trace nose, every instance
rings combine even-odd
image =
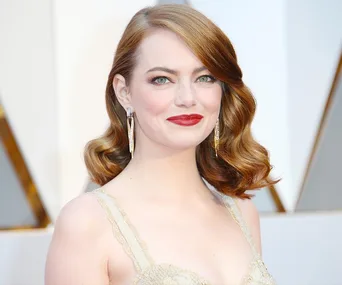
[[[177,89],[175,99],[175,105],[179,106],[180,107],[184,107],[188,108],[193,106],[196,105],[196,91],[191,84],[185,83],[180,83]]]

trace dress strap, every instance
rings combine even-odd
[[[153,264],[153,260],[149,257],[146,246],[140,239],[135,229],[131,223],[130,223],[126,214],[119,206],[115,198],[107,193],[101,189],[96,189],[91,192],[96,195],[98,201],[105,211],[108,219],[112,225],[113,233],[116,238],[121,244],[126,253],[132,260],[137,271],[142,272],[146,268]]]
[[[260,257],[260,255],[256,248],[256,246],[250,230],[242,216],[241,211],[238,205],[236,199],[238,198],[233,198],[229,196],[221,194],[224,203],[228,209],[234,219],[240,227],[243,233],[251,248],[254,257]]]

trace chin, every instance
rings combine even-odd
[[[175,136],[164,142],[164,146],[165,145],[173,149],[181,150],[185,150],[193,148],[196,148],[199,144],[205,140],[205,137],[201,136],[196,137],[193,133],[191,137],[183,136]]]

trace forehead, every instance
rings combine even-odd
[[[147,36],[142,42],[138,50],[137,69],[147,69],[158,66],[168,67],[169,68],[178,70],[187,69],[192,69],[203,65],[199,59],[195,56],[182,39],[172,32],[164,29],[156,29]]]

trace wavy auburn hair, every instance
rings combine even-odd
[[[110,121],[110,126],[102,136],[89,142],[86,146],[84,155],[86,165],[92,181],[102,186],[119,174],[130,161],[130,154],[128,148],[126,113],[118,101],[112,85],[115,74],[121,74],[129,85],[132,74],[137,58],[139,45],[152,30],[159,29],[166,29],[178,35],[208,69],[222,84],[222,100],[219,118],[220,128],[220,137],[218,157],[215,157],[213,132],[197,147],[196,154],[197,166],[201,175],[205,179],[219,191],[228,195],[243,198],[249,198],[253,195],[245,193],[245,191],[272,185],[277,182],[269,178],[271,167],[266,149],[256,142],[251,135],[251,124],[255,113],[256,103],[251,93],[242,80],[242,73],[237,61],[236,53],[229,39],[215,24],[199,12],[186,5],[169,4],[145,8],[135,14],[126,28],[118,45],[111,70],[109,74],[106,90],[106,106]]]

